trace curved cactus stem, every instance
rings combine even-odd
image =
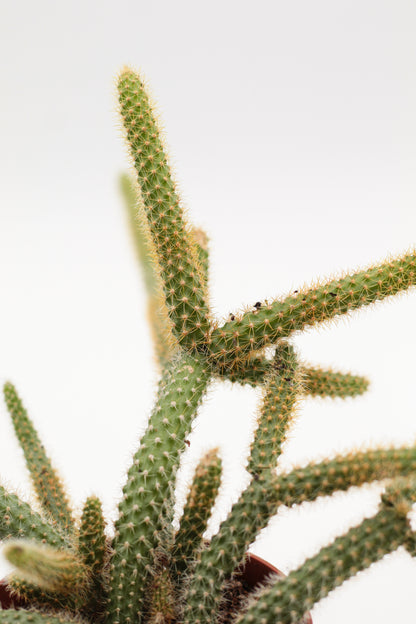
[[[240,365],[250,354],[298,331],[316,325],[401,292],[416,284],[416,253],[412,252],[364,270],[302,290],[283,299],[260,305],[226,323],[212,332],[209,346],[212,358],[218,366],[229,370]]]
[[[307,366],[304,365],[299,367],[302,377],[302,386],[303,392],[306,396],[327,398],[343,398],[359,396],[365,393],[368,389],[369,385],[369,381],[366,377],[319,367]],[[228,379],[233,382],[250,385],[253,387],[264,384],[267,376],[271,371],[274,362],[264,357],[255,356],[249,359],[236,369],[228,371],[220,371],[219,377]]]
[[[377,480],[412,474],[416,468],[416,448],[401,448],[388,450],[377,450],[343,456],[294,470],[284,475],[277,475],[270,470],[265,470],[255,475],[244,492],[233,506],[227,519],[223,522],[207,548],[201,552],[186,594],[185,624],[193,624],[197,618],[201,624],[207,624],[215,618],[221,601],[222,592],[233,571],[243,562],[245,554],[260,532],[265,527],[281,505],[291,506],[306,501],[313,501],[319,497]]]
[[[57,614],[52,615],[49,613],[43,613],[31,611],[10,609],[0,610],[0,624],[82,624],[82,620],[78,618],[70,619],[67,615]]]
[[[17,495],[8,492],[0,485],[0,539],[8,539],[17,537],[22,538],[35,539],[55,547],[68,547],[72,544],[69,536],[61,532],[58,527],[52,525],[46,521],[26,503],[20,500]]]
[[[68,550],[60,550],[31,541],[21,540],[10,540],[4,546],[3,553],[7,560],[17,568],[19,577],[24,580],[46,590],[66,596],[71,596],[78,601],[85,597],[90,577],[89,570],[76,555]]]
[[[141,196],[136,190],[134,178],[124,173],[120,178],[120,186],[126,207],[130,228],[136,251],[142,271],[143,278],[148,298],[148,318],[154,345],[157,361],[162,370],[173,355],[175,348],[175,341],[172,334],[172,329],[164,299],[163,289],[156,258],[152,243],[148,225],[141,204]]]
[[[188,230],[183,218],[183,213],[171,174],[152,107],[140,76],[129,68],[125,68],[120,74],[118,82],[120,109],[127,140],[134,164],[155,251],[157,255],[166,303],[173,326],[173,331],[180,344],[195,350],[205,349],[210,326],[209,313],[198,255],[193,238]]]
[[[173,516],[173,490],[181,453],[186,447],[185,441],[191,430],[193,420],[210,378],[210,373],[197,358],[187,354],[179,354],[167,366],[159,386],[157,401],[147,429],[141,440],[139,449],[134,456],[133,464],[128,473],[128,480],[123,489],[123,498],[119,505],[119,518],[116,524],[116,533],[113,544],[114,554],[112,559],[108,616],[113,623],[128,618],[137,621],[143,603],[149,575],[152,571],[154,553],[161,540],[163,530],[171,523]]]
[[[337,587],[361,570],[366,568],[403,544],[412,544],[413,549],[416,541],[402,503],[407,502],[407,511],[410,506],[405,494],[400,504],[393,503],[394,495],[391,497],[388,490],[376,515],[363,521],[360,525],[351,529],[345,534],[335,539],[332,544],[321,549],[318,554],[308,559],[297,569],[284,578],[269,582],[267,586],[253,597],[244,613],[235,619],[235,624],[252,624],[257,621],[266,624],[292,624],[299,621],[305,613]],[[411,486],[414,501],[415,483]],[[396,493],[397,485],[393,482],[392,488]]]
[[[254,435],[254,439],[251,445],[251,452],[247,468],[250,473],[257,473],[264,469],[271,469],[275,467],[280,454],[291,422],[293,418],[296,402],[301,392],[301,376],[298,368],[297,359],[293,347],[287,343],[282,343],[277,351],[267,378],[261,409]]]
[[[48,457],[36,431],[13,385],[8,381],[4,386],[4,396],[18,440],[23,451],[34,489],[41,504],[52,520],[65,530],[73,530],[73,520],[67,497],[61,482]]]
[[[172,554],[172,565],[176,575],[182,575],[185,571],[190,560],[194,558],[196,551],[200,548],[207,525],[221,484],[222,462],[218,454],[218,449],[212,449],[202,457],[196,469],[180,522],[179,529],[176,534]]]

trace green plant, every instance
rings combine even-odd
[[[248,623],[285,624],[300,622],[306,611],[344,581],[402,544],[411,554],[416,553],[416,537],[409,524],[408,513],[416,497],[416,447],[381,449],[346,455],[300,467],[286,473],[276,471],[283,444],[295,416],[297,404],[303,395],[341,397],[361,395],[368,387],[367,379],[303,364],[288,339],[294,333],[408,289],[416,284],[416,252],[297,292],[276,301],[261,303],[219,325],[211,316],[207,293],[208,257],[206,236],[186,223],[171,175],[152,107],[140,76],[126,67],[118,79],[120,111],[137,179],[123,176],[121,182],[149,295],[149,315],[161,374],[155,406],[128,473],[113,538],[107,536],[99,499],[92,497],[85,502],[80,523],[75,521],[59,480],[12,384],[4,385],[5,399],[42,508],[41,515],[0,487],[1,538],[5,539],[4,553],[17,570],[8,580],[10,590],[23,601],[23,610],[10,609],[0,612],[0,621],[41,622],[84,619],[107,624],[177,624]],[[227,599],[251,544],[281,506],[291,507],[350,487],[384,479],[386,486],[377,514],[340,537],[283,579],[274,577],[230,611]],[[246,466],[251,481],[209,543],[203,536],[221,481],[221,460],[216,448],[203,457],[196,469],[178,531],[172,525],[175,496],[175,477],[198,407],[213,376],[263,388],[262,402]]]

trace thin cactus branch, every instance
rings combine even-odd
[[[368,390],[369,384],[369,380],[365,377],[348,373],[344,373],[330,369],[301,365],[300,370],[302,377],[302,386],[303,392],[306,396],[327,398],[344,398],[358,396],[364,394]],[[265,383],[265,379],[272,369],[273,361],[263,356],[256,356],[249,359],[236,369],[228,371],[218,371],[220,378],[224,378],[243,385],[246,384],[256,387]]]
[[[301,375],[298,368],[297,359],[293,347],[287,343],[283,343],[279,348],[275,356],[272,367],[265,384],[265,389],[259,417],[251,446],[251,452],[248,463],[247,470],[251,473],[257,473],[264,469],[271,469],[276,466],[290,425],[294,415],[294,409],[301,392]]]
[[[236,367],[252,353],[300,330],[329,320],[403,291],[416,284],[416,255],[414,251],[404,255],[346,276],[306,289],[302,289],[286,298],[269,303],[265,303],[227,322],[221,327],[215,329],[211,335],[209,348],[213,358],[219,366],[229,369]]]
[[[73,528],[73,520],[67,496],[60,479],[54,470],[36,431],[13,385],[8,381],[4,386],[4,394],[7,407],[9,411],[16,434],[23,452],[36,494],[43,508],[62,529],[69,530]]]
[[[197,551],[202,544],[203,535],[206,529],[221,484],[222,462],[218,454],[218,449],[213,449],[202,457],[196,469],[180,522],[179,529],[176,534],[171,556],[173,569],[177,575],[183,574],[189,564],[195,557]]]
[[[172,333],[171,324],[165,304],[162,285],[157,264],[157,258],[154,251],[147,221],[141,201],[141,197],[136,188],[134,179],[126,173],[120,177],[120,185],[129,221],[130,229],[141,268],[148,299],[148,318],[153,340],[157,361],[161,369],[169,362],[175,350],[175,343]]]

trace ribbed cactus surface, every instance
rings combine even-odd
[[[118,76],[119,107],[133,172],[122,176],[121,187],[146,288],[149,319],[160,377],[153,408],[127,474],[113,529],[107,526],[99,497],[88,495],[79,514],[73,513],[67,494],[12,383],[4,385],[5,402],[21,445],[39,504],[39,512],[0,485],[0,537],[4,542],[3,553],[15,568],[8,580],[10,591],[20,599],[22,608],[0,610],[0,624],[37,624],[225,624],[299,624],[313,605],[342,583],[401,545],[415,557],[416,541],[408,516],[416,497],[416,445],[353,452],[282,471],[280,459],[303,399],[358,397],[368,389],[368,378],[304,362],[290,341],[292,335],[409,289],[416,284],[416,255],[413,251],[348,275],[315,284],[271,302],[259,301],[246,312],[232,314],[224,324],[215,319],[209,305],[209,257],[206,233],[187,221],[170,170],[166,147],[159,130],[158,117],[141,75],[127,67]],[[229,590],[246,561],[250,546],[281,507],[290,507],[376,481],[385,483],[378,512],[333,541],[284,578],[271,577],[262,588],[251,592],[249,597],[232,603]],[[176,479],[199,408],[212,379],[251,386],[258,391],[260,402],[248,454],[243,460],[248,482],[213,536],[207,539],[207,528],[224,478],[222,449],[211,449],[200,458],[188,487],[185,505],[175,526],[178,497]]]

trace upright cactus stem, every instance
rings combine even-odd
[[[127,139],[133,160],[155,250],[157,254],[166,303],[173,326],[174,332],[180,345],[196,350],[203,348],[206,343],[209,330],[209,316],[196,245],[185,223],[177,192],[171,176],[167,159],[150,101],[142,80],[138,74],[126,67],[121,73],[118,81],[120,110]]]
[[[265,469],[273,469],[276,465],[293,416],[294,408],[301,391],[301,377],[293,347],[284,342],[276,353],[269,375],[265,384],[265,390],[254,439],[251,445],[251,452],[247,470],[253,474]]]
[[[36,431],[13,385],[8,381],[4,386],[4,396],[16,434],[22,448],[35,491],[41,504],[54,521],[63,529],[70,529],[73,525],[73,520],[67,497],[57,473],[54,470]]]
[[[118,622],[121,614],[134,620],[142,607],[155,550],[159,544],[163,529],[172,522],[173,506],[172,496],[181,452],[186,448],[185,441],[190,432],[195,414],[208,383],[210,374],[197,358],[184,354],[174,359],[166,369],[159,386],[157,403],[128,474],[128,479],[123,491],[123,498],[119,506],[119,519],[116,524],[116,534],[113,544],[114,553],[111,574],[109,612],[110,621]]]
[[[174,571],[178,575],[183,574],[190,562],[195,559],[196,553],[202,544],[203,535],[206,529],[221,483],[222,463],[216,448],[205,454],[197,466],[182,515],[179,529],[175,536],[175,541],[172,553],[172,562]]]
[[[240,316],[236,315],[233,320],[214,330],[211,335],[210,350],[215,361],[226,369],[235,367],[252,353],[300,330],[329,320],[337,316],[348,313],[355,309],[371,304],[403,291],[416,284],[416,256],[414,251],[387,262],[341,278],[329,281],[318,286],[302,290],[281,300],[262,304],[255,309]]]

